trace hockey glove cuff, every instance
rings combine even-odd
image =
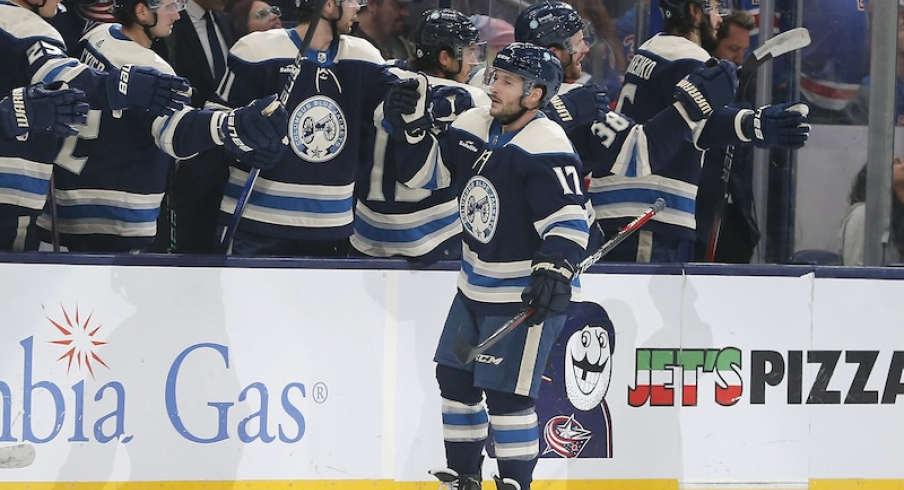
[[[474,107],[474,102],[469,92],[463,88],[455,86],[441,86],[433,87],[431,94],[430,112],[434,121],[434,128],[442,132],[446,131],[451,124],[463,112]]]
[[[804,102],[790,102],[776,105],[766,105],[751,113],[747,114],[741,124],[744,137],[750,140],[758,147],[778,147],[794,149],[802,147],[808,138],[810,128],[808,116],[809,108]]]
[[[127,109],[146,110],[154,117],[170,115],[186,105],[190,105],[190,84],[183,78],[163,73],[151,67],[141,66],[125,65],[121,68],[110,70],[107,75],[107,93],[109,109]]]
[[[384,103],[384,113],[391,126],[393,138],[399,141],[406,141],[411,144],[417,143],[424,139],[426,132],[432,125],[431,117],[427,109],[427,78],[419,73],[416,77],[404,80],[393,85],[387,93]]]
[[[567,133],[578,127],[585,126],[599,120],[599,114],[609,112],[609,99],[603,86],[590,84],[577,87],[565,93],[555,95],[543,109],[546,116],[560,125]]]
[[[220,120],[220,134],[225,151],[231,156],[250,166],[265,170],[275,167],[279,162],[286,148],[288,124],[288,114],[284,106],[280,103],[275,108],[270,105],[276,101],[276,94],[254,101],[247,106],[230,111]]]
[[[71,126],[85,123],[89,107],[85,100],[85,94],[81,90],[64,88],[62,83],[53,85],[58,89],[45,89],[42,82],[28,87],[14,89],[8,97],[0,100],[0,130],[7,138],[16,138],[32,131],[49,132],[65,137],[76,135],[78,131]]]
[[[735,91],[738,83],[737,70],[734,64],[726,60],[717,61],[710,59],[706,64],[698,68],[679,82],[675,88],[674,97],[678,100],[690,121],[699,121],[710,116],[715,110],[728,104],[733,100]]]
[[[574,277],[575,268],[562,255],[537,252],[534,256],[531,273],[528,285],[521,294],[524,309],[535,308],[536,312],[525,319],[529,326],[541,323],[550,315],[566,311],[571,297],[571,283]]]

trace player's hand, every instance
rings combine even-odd
[[[427,78],[421,74],[413,78],[407,79],[394,84],[387,93],[384,103],[384,114],[392,129],[393,138],[400,141],[407,141],[413,144],[419,142],[424,138],[426,130],[432,126],[431,116],[427,109],[426,105]]]
[[[222,134],[224,148],[229,155],[252,167],[267,170],[277,165],[287,147],[285,143],[288,129],[288,113],[280,102],[276,108],[269,107],[277,98],[276,94],[254,101],[247,106],[229,111],[222,120],[220,129]]]
[[[440,85],[433,88],[431,95],[430,110],[434,123],[434,127],[440,131],[446,131],[451,124],[460,114],[474,107],[474,102],[472,97],[466,89],[455,86]]]
[[[738,84],[737,67],[729,61],[724,60],[716,61],[713,57],[704,65],[696,69],[677,84],[674,91],[674,97],[680,102],[691,121],[698,121],[708,117],[716,110],[732,102]]]
[[[538,252],[534,255],[531,274],[528,285],[521,294],[524,309],[535,307],[536,311],[525,320],[528,325],[535,325],[543,322],[549,315],[566,311],[571,297],[571,282],[574,277],[574,267],[561,255]]]
[[[778,147],[796,149],[802,147],[808,138],[810,128],[808,116],[809,108],[804,102],[789,102],[783,104],[763,106],[744,118],[741,125],[745,137],[751,140],[757,147]]]
[[[190,104],[190,85],[184,78],[163,73],[151,67],[129,65],[125,65],[121,68],[111,70],[107,76],[107,87],[108,103],[111,109],[129,109],[146,110],[154,117],[169,115]]]
[[[71,126],[85,123],[89,106],[85,101],[85,93],[78,89],[62,88],[62,84],[54,84],[55,88],[45,87],[42,82],[28,87],[14,89],[9,97],[0,100],[0,129],[7,137],[12,138],[36,131],[53,133],[64,137],[76,135],[78,131]]]
[[[589,84],[574,88],[566,93],[555,95],[543,110],[547,117],[556,122],[568,132],[578,127],[585,126],[599,120],[609,109],[610,100],[607,95],[605,87],[601,85]]]

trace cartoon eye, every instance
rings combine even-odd
[[[599,337],[599,345],[605,350],[608,346],[608,336],[605,332],[601,332],[598,337]]]
[[[586,330],[582,332],[581,337],[581,342],[583,347],[585,348],[590,347],[592,339],[592,335]]]

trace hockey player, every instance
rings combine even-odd
[[[584,255],[589,234],[584,205],[581,163],[562,127],[546,118],[540,110],[558,90],[563,77],[560,61],[546,48],[517,42],[499,51],[486,77],[490,85],[491,107],[476,107],[460,115],[440,139],[429,131],[433,123],[427,110],[427,79],[407,80],[392,87],[385,104],[386,118],[393,126],[393,137],[410,145],[398,148],[402,179],[409,188],[453,186],[460,192],[459,218],[462,223],[463,257],[458,289],[436,350],[437,376],[442,398],[445,446],[448,468],[433,471],[434,476],[461,489],[480,489],[480,462],[489,424],[494,427],[496,455],[500,473],[496,486],[505,489],[528,489],[538,454],[537,419],[534,406],[549,349],[562,327],[572,293],[574,266]],[[527,320],[532,326],[515,329],[470,365],[461,364],[453,354],[457,335],[472,345],[485,338],[507,320],[527,307],[537,309]],[[726,100],[723,88],[732,75],[718,66],[699,71],[687,84],[700,83],[694,88],[703,102],[710,92],[704,85],[713,84],[720,100]],[[608,145],[637,147],[636,131],[627,125],[607,139]],[[480,403],[485,395],[487,410]]]
[[[275,99],[275,95],[230,112],[196,109],[186,106],[171,116],[155,118],[146,113],[134,111],[91,111],[87,123],[78,136],[69,138],[58,158],[59,167],[55,171],[55,193],[58,218],[55,231],[49,208],[38,220],[41,240],[51,242],[53,232],[58,230],[60,244],[72,251],[107,252],[143,252],[154,239],[168,168],[177,159],[183,160],[221,144],[231,157],[252,161],[256,166],[263,167],[278,158],[286,147],[281,143],[287,128],[287,114],[281,107],[267,118],[261,111]],[[150,49],[153,41],[171,35],[173,25],[186,5],[186,0],[116,0],[113,15],[120,24],[100,24],[88,32],[80,42],[82,62],[102,71],[114,70],[128,63],[138,63],[172,75],[173,69]]]
[[[45,19],[56,15],[59,0],[48,0],[35,3],[34,0],[0,0],[0,52],[5,62],[4,69],[0,75],[0,93],[6,93],[14,88],[40,83],[51,86],[56,82],[64,82],[71,88],[79,89],[85,93],[85,100],[92,108],[141,110],[156,115],[172,113],[188,101],[188,85],[182,78],[163,74],[152,68],[128,65],[107,73],[90,68],[66,56],[66,47],[59,34]],[[34,219],[44,205],[53,161],[59,148],[59,141],[51,139],[39,142],[0,141],[0,156],[16,160],[21,163],[3,168],[0,183],[0,250],[33,249],[38,247],[33,225]]]
[[[807,138],[806,106],[801,103],[762,107],[758,112],[715,106],[698,108],[712,114],[705,123],[695,128],[693,140],[683,144],[665,166],[646,176],[632,177],[595,173],[589,191],[596,215],[606,233],[614,233],[659,196],[666,200],[667,208],[647,224],[646,229],[635,234],[605,258],[612,261],[663,262],[683,262],[691,259],[695,237],[694,206],[701,164],[702,149],[752,141],[757,146],[780,146],[794,148],[802,146]],[[671,87],[709,60],[710,56],[701,45],[712,47],[716,44],[715,29],[719,21],[720,6],[708,0],[661,0],[659,5],[663,12],[667,32],[658,34],[641,46],[628,68],[616,109],[639,123],[645,123],[653,116],[674,103],[673,94],[662,87]],[[677,93],[694,101],[694,95],[686,91]]]
[[[218,94],[229,106],[240,106],[253,99],[282,89],[290,76],[285,66],[292,63],[314,16],[321,16],[288,100],[290,148],[272,169],[260,172],[233,240],[233,253],[239,255],[346,256],[353,225],[353,191],[357,175],[365,169],[372,158],[377,126],[381,124],[376,112],[391,84],[399,80],[389,70],[377,49],[365,40],[340,34],[340,27],[360,9],[359,0],[327,0],[321,12],[314,11],[316,0],[297,0],[299,25],[293,29],[251,33],[237,42],[230,52],[227,71]],[[235,209],[236,201],[249,174],[248,166],[236,165],[231,167],[221,209],[224,224]]]
[[[365,255],[381,257],[397,256],[408,257],[418,265],[428,264],[440,259],[460,259],[460,232],[457,193],[449,187],[431,192],[423,189],[408,189],[399,182],[395,151],[385,130],[381,127],[377,131],[374,162],[366,178],[362,176],[357,180],[354,232],[351,238],[352,247]],[[453,9],[432,9],[426,11],[413,32],[417,56],[407,62],[412,71],[392,70],[402,78],[414,77],[416,72],[427,73],[433,96],[431,110],[435,121],[447,127],[456,115],[474,106],[489,106],[489,97],[481,90],[466,84],[470,73],[483,59],[484,43],[478,41],[478,30],[467,16]]]
[[[43,83],[13,89],[8,96],[0,100],[0,139],[26,138],[31,131],[36,133],[43,132],[64,136],[76,134],[73,125],[84,123],[89,108],[83,92],[77,89],[65,89],[47,90]]]

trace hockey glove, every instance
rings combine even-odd
[[[526,319],[527,325],[534,325],[542,323],[549,315],[566,311],[571,297],[571,282],[574,276],[574,268],[562,255],[537,252],[534,256],[531,273],[528,285],[522,293],[523,308],[536,308],[535,312]]]
[[[427,81],[425,76],[420,74],[413,78],[404,80],[393,85],[387,93],[384,103],[384,114],[391,126],[393,138],[399,141],[406,141],[412,145],[424,139],[426,130],[432,126],[431,116],[426,107]]]
[[[9,97],[0,100],[0,130],[6,138],[15,138],[31,131],[50,132],[63,137],[76,135],[78,131],[71,126],[86,123],[89,106],[85,101],[85,93],[77,89],[61,88],[63,84],[54,84],[58,89],[46,88],[42,82],[28,87],[14,89]]]
[[[474,102],[469,92],[461,87],[443,85],[434,87],[431,93],[431,112],[434,122],[434,127],[442,132],[447,130],[451,123],[463,112],[474,107]]]
[[[600,119],[600,113],[604,114],[609,112],[609,105],[610,101],[603,86],[590,84],[577,87],[567,92],[554,96],[543,109],[546,116],[560,125],[568,133],[577,127],[591,124]]]
[[[147,110],[154,117],[169,115],[185,106],[190,104],[189,90],[191,85],[183,78],[162,73],[154,68],[142,66],[125,65],[121,68],[111,70],[107,76],[107,92],[109,108],[114,110],[125,109]]]
[[[710,116],[716,110],[732,102],[738,82],[737,69],[733,63],[725,60],[717,61],[713,58],[680,81],[675,87],[674,96],[680,103],[691,121],[699,121]]]
[[[808,116],[809,108],[805,103],[797,102],[790,102],[776,105],[766,105],[745,116],[742,122],[741,127],[745,137],[752,141],[756,147],[780,147],[794,149],[802,147],[808,138],[810,128]]]
[[[252,167],[267,170],[276,166],[286,148],[285,142],[288,128],[288,114],[281,102],[271,114],[268,106],[277,99],[275,94],[255,101],[246,106],[229,111],[222,119],[220,129],[224,148],[229,155]]]

